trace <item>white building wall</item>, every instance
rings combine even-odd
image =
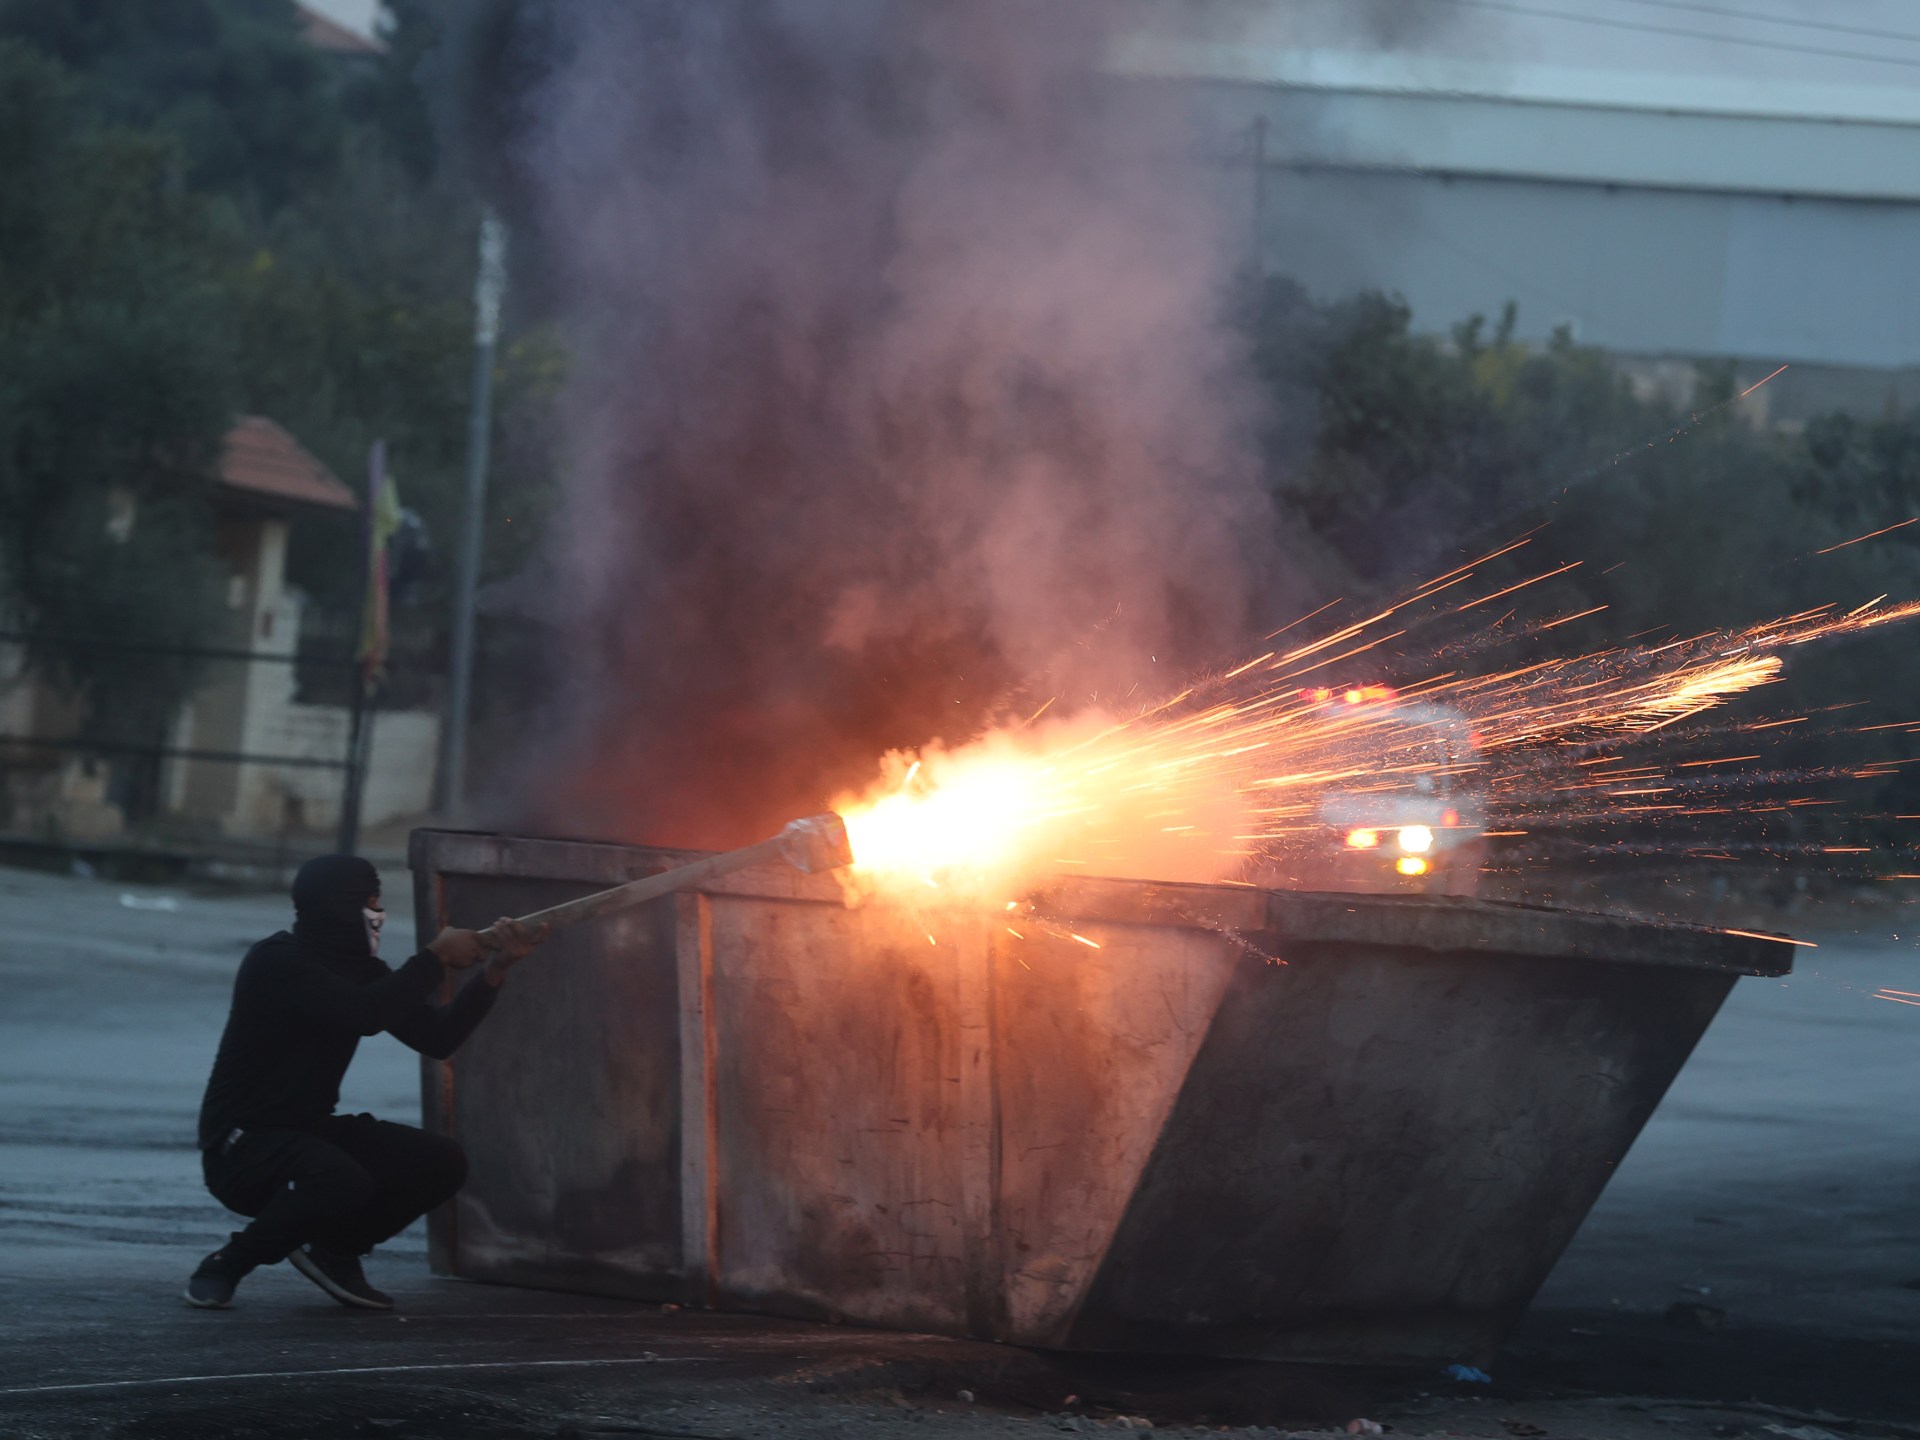
[[[244,643],[259,653],[283,657],[222,666],[217,679],[189,702],[178,728],[187,743],[207,749],[209,736],[233,736],[218,748],[297,760],[340,761],[347,756],[352,717],[347,707],[299,704],[294,656],[301,626],[302,596],[283,581],[287,525],[275,519],[260,525],[243,607]],[[173,762],[163,791],[179,815],[214,824],[230,837],[267,838],[294,832],[331,830],[338,822],[345,772],[335,766],[187,760]],[[428,811],[441,722],[433,712],[375,712],[371,718],[361,812],[362,824],[375,825]]]
[[[425,813],[429,809],[440,735],[440,718],[432,712],[373,711],[370,718],[366,777],[362,793],[362,824],[376,825]],[[344,777],[341,770],[317,767],[255,766],[260,777],[253,811],[233,817],[228,829],[236,833],[272,834],[291,821],[303,829],[327,829],[337,824]],[[290,702],[277,707],[258,732],[262,750],[278,755],[333,760],[346,754],[351,724],[351,713],[344,707],[308,705]]]
[[[1580,341],[1634,354],[1672,354],[1886,368],[1920,364],[1920,289],[1905,273],[1920,248],[1920,205],[1461,177],[1320,170],[1277,174],[1268,189],[1266,264],[1327,299],[1372,286],[1406,297],[1423,329],[1440,329],[1478,312],[1492,319],[1509,299],[1519,305],[1519,335],[1536,340],[1569,323]]]

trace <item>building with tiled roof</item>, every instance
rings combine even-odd
[[[222,489],[271,504],[315,507],[350,511],[359,508],[356,495],[282,426],[263,416],[242,416],[225,437],[216,478]]]
[[[225,610],[195,643],[203,648],[204,675],[174,718],[165,744],[156,754],[87,746],[79,731],[83,716],[57,686],[25,671],[26,652],[19,644],[0,644],[0,745],[12,738],[16,752],[0,770],[0,826],[44,836],[101,841],[152,821],[232,837],[306,835],[329,828],[338,816],[352,717],[348,707],[301,696],[296,662],[305,600],[286,574],[289,539],[295,525],[355,525],[360,497],[282,426],[263,416],[242,416],[226,434],[212,481],[212,547],[227,576]],[[441,721],[431,712],[384,710],[363,749],[362,815],[370,824],[427,809]],[[117,486],[110,497],[108,535],[124,544],[142,523],[134,491]]]

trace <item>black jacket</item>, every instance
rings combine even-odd
[[[370,954],[352,955],[282,931],[253,946],[238,968],[230,1012],[200,1112],[199,1145],[204,1150],[222,1142],[234,1128],[313,1129],[334,1111],[340,1083],[362,1037],[386,1031],[422,1054],[444,1060],[467,1038],[493,1005],[496,988],[476,976],[444,1007],[428,1003],[447,972],[431,951],[421,951],[395,971]]]

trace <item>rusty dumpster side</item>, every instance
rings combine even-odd
[[[423,1065],[426,1123],[467,1147],[473,1178],[430,1223],[433,1268],[470,1278],[1001,1339],[1035,1346],[1371,1362],[1486,1358],[1526,1307],[1739,975],[1786,973],[1784,942],[1443,897],[1319,895],[1126,881],[1065,880],[1035,897],[1040,925],[845,904],[838,880],[766,868],[565,933],[514,974],[511,995],[452,1062]],[[420,830],[411,848],[420,932],[521,912],[692,859],[684,852]]]

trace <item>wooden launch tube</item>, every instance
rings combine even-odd
[[[544,926],[557,929],[631,907],[673,892],[692,888],[712,878],[769,863],[784,862],[805,873],[817,873],[850,865],[853,858],[845,825],[839,814],[829,812],[791,822],[778,835],[748,847],[716,855],[518,917],[516,923],[532,931]],[[482,943],[495,948],[500,937],[493,926],[479,932]]]

